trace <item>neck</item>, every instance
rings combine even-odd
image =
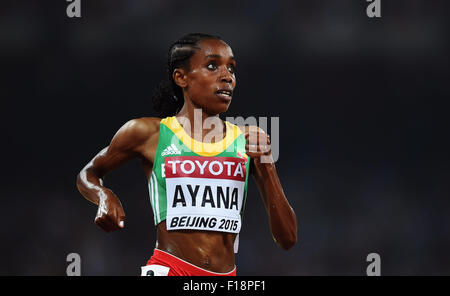
[[[219,133],[225,135],[226,129],[224,122],[220,119],[219,114],[208,114],[205,110],[200,107],[195,105],[190,100],[186,100],[182,108],[178,114],[176,114],[176,117],[185,130],[189,135],[191,137],[198,141],[202,141],[208,133],[213,132],[214,134]]]

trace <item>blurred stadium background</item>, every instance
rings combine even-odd
[[[254,182],[250,184],[237,258],[238,275],[365,275],[367,253],[380,253],[382,275],[445,275],[450,273],[450,186],[448,126],[449,70],[449,1],[382,1],[382,18],[368,19],[365,0],[323,1],[233,1],[129,1],[82,0],[82,18],[73,20],[66,16],[67,1],[54,1],[3,1],[0,9],[1,113],[1,206],[3,221],[0,231],[0,275],[65,275],[67,253],[80,253],[82,275],[137,275],[151,254],[155,243],[155,230],[145,177],[138,161],[133,161],[107,176],[105,182],[122,200],[127,217],[125,231],[106,234],[93,224],[96,208],[78,193],[75,184],[76,173],[100,150],[107,145],[118,128],[129,119],[144,116],[155,116],[150,97],[153,87],[165,77],[166,52],[170,44],[185,33],[202,32],[219,35],[230,44],[237,58],[237,89],[227,116],[276,116],[280,118],[280,155],[277,168],[286,194],[296,212],[299,224],[299,243],[288,252],[279,249],[272,240],[265,211]]]

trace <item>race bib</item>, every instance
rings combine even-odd
[[[142,266],[141,269],[141,276],[168,276],[168,274],[170,270],[170,268],[165,266],[153,264],[152,265]]]
[[[168,230],[185,229],[206,230],[235,233],[239,233],[241,226],[241,220],[240,213],[243,202],[246,176],[245,160],[237,157],[211,157],[189,156],[165,157],[164,170],[166,179],[167,209],[166,225]]]

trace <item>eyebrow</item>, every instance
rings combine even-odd
[[[212,55],[208,55],[204,58],[206,59],[211,58],[219,58],[219,59],[223,57],[220,55],[214,54],[210,54]],[[235,60],[234,56],[230,56],[230,59]]]

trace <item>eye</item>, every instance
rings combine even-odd
[[[212,63],[208,63],[206,67],[208,70],[213,70],[217,69],[217,64],[216,66],[215,62],[210,62]]]
[[[232,64],[231,63],[228,67],[228,69],[231,73],[235,73],[236,69],[234,65]]]

